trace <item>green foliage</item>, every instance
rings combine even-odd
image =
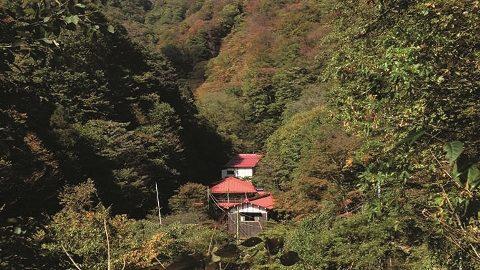
[[[230,3],[225,5],[219,13],[219,16],[221,20],[221,27],[224,29],[229,29],[233,27],[236,22],[236,17],[242,13],[242,6],[238,3],[233,2],[235,3]]]
[[[136,130],[130,131],[126,129],[128,124],[99,120],[92,120],[83,125],[75,125],[81,144],[90,145],[95,156],[99,157],[102,162],[110,168],[113,175],[114,183],[121,188],[121,193],[128,198],[129,208],[136,206],[141,207],[145,202],[146,198],[152,197],[154,191],[152,187],[155,180],[161,180],[160,185],[165,187],[174,186],[175,182],[167,183],[178,174],[174,168],[170,167],[172,162],[181,151],[177,146],[170,144],[174,142],[180,144],[179,139],[176,134],[169,133],[168,118],[168,114],[162,116],[162,123],[158,121],[160,105],[153,108],[153,125],[144,125]],[[166,113],[172,112],[170,106]],[[151,175],[153,171],[161,174]]]
[[[129,34],[137,41],[156,51],[168,51],[167,56],[177,69],[178,73],[188,79],[187,74],[193,77],[191,73],[200,62],[210,59],[218,53],[221,41],[231,30],[237,22],[243,11],[239,1],[222,1],[218,2],[204,1],[171,0],[154,2],[151,8],[140,8],[141,4],[135,0],[129,0],[119,3],[107,5],[104,9],[108,16],[113,20],[123,24],[129,30]],[[173,55],[172,48],[176,48]]]
[[[207,202],[207,187],[200,184],[192,183],[187,183],[179,188],[175,195],[174,195],[169,199],[169,203],[170,209],[176,212],[195,212],[197,211],[202,212],[206,210]]]
[[[386,268],[419,269],[427,266],[427,260],[435,255],[427,252],[419,256],[415,255],[417,248],[425,250],[423,246],[409,246],[408,239],[394,239],[395,235],[403,233],[413,233],[416,228],[411,226],[411,221],[403,220],[398,217],[388,217],[380,220],[368,218],[368,213],[361,213],[352,217],[333,219],[327,215],[318,214],[301,222],[294,230],[287,242],[292,249],[298,251],[304,265],[297,269],[315,267],[322,269],[341,269],[349,267],[353,269],[373,269]],[[430,267],[438,267],[438,263],[430,261]],[[407,263],[403,258],[410,257]]]
[[[480,181],[479,170],[476,162],[472,164],[466,160],[463,151],[464,144],[458,141],[454,141],[446,144],[445,149],[447,153],[446,156],[452,168],[452,172],[448,174],[450,182],[456,185],[447,192],[443,186],[435,200],[435,205],[436,209],[431,216],[432,219],[441,224],[442,228],[445,232],[445,235],[450,242],[456,243],[459,234],[468,236],[457,246],[462,247],[467,256],[476,256],[475,252],[478,247],[476,240],[478,236],[476,229],[478,226],[478,214],[480,207],[477,195],[479,182]],[[456,150],[452,152],[452,148]]]
[[[454,142],[447,143],[445,146],[446,156],[450,163],[452,164],[456,161],[463,151],[464,149],[464,145],[463,143],[458,141],[454,141]]]
[[[272,185],[277,188],[287,188],[295,185],[290,183],[294,179],[304,176],[312,176],[324,179],[328,179],[337,183],[345,182],[337,175],[348,162],[352,163],[353,153],[356,143],[356,139],[344,133],[329,117],[330,113],[322,105],[309,111],[297,114],[284,123],[275,133],[271,135],[266,144],[267,155],[262,163],[267,166],[260,166],[259,179],[262,183]]]
[[[200,111],[203,115],[216,125],[218,132],[229,139],[242,151],[256,151],[261,148],[266,139],[279,125],[281,121],[283,112],[288,104],[297,99],[301,94],[303,86],[307,84],[309,77],[304,77],[306,70],[299,68],[292,68],[279,70],[275,73],[265,72],[260,69],[252,70],[240,89],[234,88],[226,89],[224,93],[214,93],[207,95],[199,101]]]
[[[185,17],[187,10],[187,1],[164,1],[164,3],[156,5],[154,7],[148,14],[146,18],[146,23],[151,24],[156,24],[157,27],[161,25],[168,24],[173,24],[178,23],[185,19]]]
[[[424,1],[393,0],[381,1],[324,0],[292,1],[156,1],[153,6],[144,1],[114,1],[102,7],[108,17],[124,26],[110,24],[89,1],[48,8],[45,1],[4,1],[0,11],[0,67],[6,72],[0,74],[0,198],[5,198],[7,215],[15,208],[21,213],[38,214],[32,205],[49,202],[44,208],[56,209],[51,199],[60,185],[90,178],[98,189],[98,198],[115,213],[128,212],[141,216],[154,205],[153,182],[160,183],[162,205],[168,202],[175,214],[166,218],[163,228],[152,221],[115,216],[88,195],[93,193],[92,182],[68,190],[61,198],[63,209],[55,215],[42,242],[51,250],[38,261],[50,260],[64,268],[71,267],[62,245],[87,269],[105,268],[105,220],[111,236],[113,265],[121,268],[124,260],[130,268],[149,267],[156,258],[166,263],[186,261],[186,257],[255,269],[282,269],[285,259],[297,251],[302,261],[293,269],[477,269],[479,264],[479,170],[480,150],[479,133],[479,2],[446,0]],[[223,151],[230,151],[216,133],[233,143],[236,151],[262,151],[266,154],[253,181],[275,191],[277,215],[285,224],[276,224],[252,247],[233,248],[194,205],[204,198],[204,186],[189,183],[168,199],[185,179],[205,179],[217,173]],[[24,246],[29,229],[12,225],[5,230]],[[134,40],[167,56],[146,53],[132,43],[126,34]],[[189,88],[198,88],[198,113]],[[272,253],[273,242],[282,244],[279,250]],[[30,251],[38,252],[39,242]],[[0,244],[11,243],[5,237]]]
[[[91,269],[106,269],[108,261],[108,251],[111,258],[110,263],[113,269],[124,266],[134,269],[156,265],[158,260],[166,265],[172,262],[177,258],[187,254],[207,254],[210,242],[220,245],[227,240],[226,236],[207,226],[196,224],[188,224],[175,222],[161,226],[155,221],[142,220],[138,221],[129,219],[124,215],[112,216],[102,204],[98,204],[95,195],[96,190],[92,181],[88,181],[77,186],[67,188],[60,196],[63,209],[54,216],[51,223],[47,226],[46,231],[39,231],[37,235],[38,241],[43,241],[44,248],[56,253],[65,255],[69,254],[80,267]],[[61,267],[72,267],[72,261],[66,258]]]
[[[480,182],[480,171],[476,165],[472,165],[468,170],[467,182],[473,191],[474,190],[479,186]]]
[[[9,139],[0,141],[2,174],[2,197],[7,205],[6,210],[15,212],[36,211],[31,205],[47,203],[46,209],[55,210],[57,187],[67,183],[77,183],[83,179],[90,178],[97,182],[100,196],[113,205],[112,211],[128,212],[140,217],[155,205],[153,183],[158,182],[161,186],[160,200],[166,205],[169,197],[180,184],[190,177],[198,181],[208,181],[225,159],[224,144],[211,128],[195,116],[196,112],[190,100],[191,94],[178,88],[176,73],[166,59],[161,55],[144,51],[128,38],[123,27],[115,27],[115,33],[100,31],[94,35],[85,35],[80,27],[76,30],[62,31],[56,38],[63,46],[51,48],[38,58],[27,57],[18,52],[12,64],[15,68],[0,75],[0,97],[1,136]],[[36,195],[24,200],[30,190],[36,190]],[[194,165],[189,165],[190,159],[195,160]],[[1,13],[10,16],[3,8]],[[77,18],[71,17],[72,24]],[[207,158],[199,159],[200,154]]]
[[[225,93],[213,93],[208,95],[208,102],[200,102],[198,103],[200,113],[207,119],[215,124],[216,131],[224,137],[233,142],[240,149],[254,149],[253,145],[248,134],[252,128],[246,120],[247,112],[243,105],[236,101],[235,96]]]
[[[245,18],[245,24],[229,37],[219,57],[210,62],[206,90],[213,87],[212,93],[201,96],[201,106],[223,109],[205,111],[214,124],[243,151],[250,141],[254,151],[264,150],[266,155],[254,180],[269,187],[278,189],[277,208],[296,216],[333,209],[318,223],[324,225],[326,220],[335,220],[323,229],[309,228],[299,233],[298,248],[304,248],[304,238],[317,237],[308,248],[315,251],[305,257],[314,257],[319,238],[336,235],[326,241],[328,249],[308,266],[316,268],[342,268],[373,269],[391,267],[407,268],[438,267],[477,267],[478,216],[479,207],[477,195],[479,150],[478,131],[478,40],[478,3],[466,1],[382,1],[362,3],[347,1],[307,1],[303,3],[260,1],[254,6],[256,18]],[[399,218],[416,216],[415,226],[404,230],[390,230]],[[246,123],[221,116],[231,114],[229,108],[240,108],[244,105],[242,114],[248,116]],[[422,244],[418,245],[408,235],[419,227],[432,229],[419,232]],[[248,25],[262,20],[271,23],[266,31]],[[297,66],[306,67],[296,74],[285,74],[286,69]],[[363,246],[379,252],[370,256],[361,253]],[[444,142],[449,142],[445,148],[448,163],[441,158]],[[247,48],[237,45],[246,37],[250,38]],[[389,246],[385,241],[400,242],[403,248]],[[215,99],[221,95],[214,91],[224,91],[229,99]],[[440,208],[430,200],[440,194]],[[233,124],[242,125],[241,129],[225,129]],[[352,134],[355,139],[349,140],[344,134]],[[330,250],[336,250],[332,255],[325,254]],[[314,109],[323,107],[321,114]],[[350,238],[359,239],[358,245]],[[243,90],[231,92],[232,88]]]
[[[336,41],[345,45],[328,67],[326,75],[339,82],[331,93],[330,101],[341,109],[341,118],[348,122],[348,128],[366,137],[368,142],[377,142],[366,146],[370,155],[367,174],[363,174],[362,181],[370,182],[370,187],[366,189],[380,197],[387,203],[392,199],[382,192],[394,190],[407,192],[409,201],[401,205],[421,209],[429,203],[422,194],[442,193],[444,197],[444,211],[450,213],[448,221],[442,219],[438,236],[455,243],[453,230],[461,229],[463,220],[469,220],[472,215],[476,217],[478,210],[471,202],[476,200],[476,194],[472,198],[466,185],[470,161],[478,160],[473,126],[478,124],[478,120],[468,115],[471,110],[476,111],[472,102],[478,94],[477,87],[471,79],[476,76],[477,71],[471,67],[474,55],[464,52],[473,48],[475,38],[469,32],[477,20],[470,14],[476,8],[469,4],[451,1],[400,3],[393,1],[382,6],[379,15],[362,14],[347,22],[352,26],[339,21]],[[446,180],[442,165],[437,158],[441,154],[442,141],[453,141],[445,146],[448,161],[454,166],[451,176],[459,181],[449,188],[451,178]],[[442,254],[452,257],[451,265],[467,265],[470,258],[463,260],[455,257],[458,250],[454,248],[449,251],[441,250]],[[355,34],[340,35],[339,30],[351,29]],[[445,228],[445,222],[454,225],[457,229]],[[396,15],[398,11],[404,12],[402,16]],[[465,141],[465,147],[457,140]],[[354,43],[348,36],[356,38]],[[367,26],[362,22],[369,19]],[[472,167],[472,178],[475,173]],[[452,21],[462,22],[457,24]]]
[[[74,30],[78,27],[84,28],[85,33],[94,34],[100,31],[114,33],[113,26],[109,25],[102,15],[95,11],[95,1],[84,1],[84,3],[77,3],[73,1],[24,1],[8,0],[0,6],[0,17],[1,21],[0,30],[0,56],[1,54],[0,71],[10,70],[15,60],[15,54],[19,54],[25,57],[31,57],[35,59],[40,59],[48,52],[61,45],[60,34],[65,30]]]

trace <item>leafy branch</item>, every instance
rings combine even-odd
[[[430,151],[434,160],[438,163],[440,167],[459,191],[458,195],[452,199],[456,201],[453,203],[443,184],[439,184],[441,191],[440,197],[436,199],[439,210],[436,214],[431,214],[424,211],[425,216],[439,222],[446,231],[447,239],[456,246],[465,251],[465,247],[463,245],[467,244],[471,254],[474,255],[475,259],[480,261],[480,255],[474,245],[480,241],[480,236],[473,230],[469,227],[470,217],[477,219],[478,215],[478,207],[474,207],[478,203],[477,194],[477,190],[480,183],[480,173],[476,164],[469,164],[460,158],[464,150],[464,142],[455,141],[445,144],[446,158],[452,168],[451,173],[444,169],[442,164],[432,151]],[[444,215],[444,204],[448,213],[455,219],[453,226],[449,224],[448,220]],[[467,239],[468,243],[461,242],[459,239]]]

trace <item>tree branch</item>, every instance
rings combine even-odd
[[[126,266],[126,260],[127,259],[123,258],[123,263],[122,270],[124,270]]]
[[[110,249],[109,236],[108,232],[107,225],[106,217],[104,215],[104,228],[106,236],[107,248],[107,270],[111,270],[111,262]]]
[[[74,261],[72,257],[68,252],[64,246],[63,243],[61,246],[64,252],[67,256],[69,259],[78,270],[82,270],[78,264]]]

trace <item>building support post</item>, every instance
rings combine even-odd
[[[240,210],[238,206],[237,208],[236,223],[236,236],[237,244],[239,244],[239,238],[240,240],[239,233],[239,225],[240,221],[239,212]]]

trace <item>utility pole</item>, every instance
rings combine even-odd
[[[158,185],[156,181],[155,183],[156,191],[156,195],[158,210],[159,224],[162,225],[161,209],[159,200],[159,196]]]

